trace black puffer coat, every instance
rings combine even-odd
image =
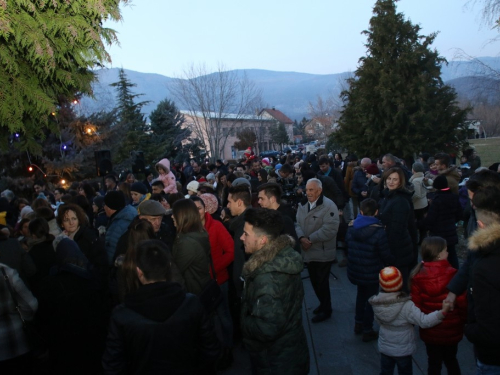
[[[390,190],[384,189],[384,197],[379,203],[379,217],[382,223],[385,227],[389,245],[391,252],[395,257],[395,266],[410,266],[413,261],[413,244],[416,238],[416,229],[415,229],[413,208],[411,202],[411,197],[413,193],[403,189]]]
[[[184,292],[179,284],[168,282],[158,282],[151,284],[143,285],[135,292],[128,295],[125,299],[125,303],[115,308],[111,319],[105,354],[103,358],[103,366],[106,374],[205,374],[210,373],[207,367],[218,359],[221,349],[212,324],[208,317],[202,304],[196,296]]]
[[[460,204],[458,195],[451,193],[451,191],[437,191],[433,200],[428,210],[427,216],[419,222],[419,227],[429,231],[431,236],[439,236],[446,239],[448,245],[453,245],[458,243],[458,238],[456,224],[462,218],[462,208]]]

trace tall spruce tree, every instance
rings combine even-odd
[[[119,72],[119,80],[109,86],[115,87],[117,94],[118,108],[117,106],[119,120],[117,126],[122,129],[122,135],[119,139],[119,143],[116,154],[116,160],[119,164],[129,159],[131,160],[130,152],[140,150],[138,148],[145,144],[144,139],[148,136],[144,133],[147,131],[144,115],[141,112],[142,107],[149,102],[145,101],[141,102],[135,102],[136,98],[144,94],[133,94],[131,89],[137,85],[132,83],[127,77],[125,72],[122,67]]]
[[[351,152],[363,155],[378,156],[389,152],[402,157],[409,157],[420,151],[433,152],[439,150],[454,151],[466,140],[466,128],[465,121],[468,110],[460,109],[457,104],[457,97],[453,88],[443,84],[441,77],[441,65],[446,62],[431,45],[437,34],[426,36],[420,34],[421,27],[405,19],[403,14],[396,12],[395,0],[377,0],[370,23],[369,31],[363,31],[367,36],[367,55],[361,58],[354,77],[348,80],[349,88],[341,93],[344,105],[339,124],[340,128],[334,135],[336,140]]]
[[[183,115],[179,111],[173,101],[165,99],[160,102],[155,110],[151,112],[149,117],[151,121],[151,133],[148,140],[149,146],[144,150],[147,163],[159,160],[167,156],[172,162],[181,151],[182,147],[182,142],[190,135],[191,130],[181,128],[185,120]]]
[[[291,142],[290,141],[286,128],[284,124],[280,122],[279,122],[275,125],[270,127],[269,130],[273,143],[276,144],[280,145],[281,150],[282,149],[284,144],[288,144]]]

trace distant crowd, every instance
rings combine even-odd
[[[14,190],[3,190],[0,200],[0,370],[4,374],[145,374],[149,373],[214,374],[233,366],[233,348],[241,343],[248,354],[254,374],[309,374],[309,353],[302,321],[303,276],[305,267],[318,302],[312,321],[313,325],[329,320],[333,313],[329,280],[332,264],[337,262],[337,246],[346,253],[338,262],[357,289],[353,331],[364,342],[379,340],[380,374],[412,373],[412,355],[416,349],[413,325],[420,325],[420,336],[427,348],[429,374],[440,374],[443,363],[450,374],[461,374],[456,352],[464,334],[474,345],[478,374],[500,374],[500,303],[500,168],[498,163],[486,169],[474,150],[466,150],[457,164],[448,153],[423,154],[411,165],[389,153],[375,159],[341,154],[287,153],[278,158],[258,158],[249,147],[239,162],[191,160],[176,164],[165,157],[139,179],[132,173],[110,174],[99,180],[73,182],[69,187],[55,186],[44,180],[34,181],[32,197],[18,197]],[[458,257],[459,229],[468,241],[467,254]],[[375,319],[381,329],[374,330]]]

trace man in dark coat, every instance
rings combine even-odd
[[[478,373],[500,373],[500,324],[499,318],[500,311],[500,189],[495,187],[489,187],[476,192],[473,198],[473,203],[476,208],[478,230],[469,238],[469,246],[472,252],[478,252],[477,259],[472,268],[472,274],[471,287],[472,293],[468,295],[469,301],[473,300],[473,310],[469,310],[468,323],[465,327],[465,335],[474,345],[474,349],[477,359]]]
[[[127,295],[123,304],[116,307],[112,314],[103,362],[104,374],[120,374],[124,373],[139,374],[166,373],[179,374],[212,374],[215,362],[221,354],[221,348],[210,320],[203,306],[197,297],[183,291],[180,285],[170,281],[170,258],[165,244],[157,240],[149,240],[141,243],[137,250],[137,275],[142,286],[136,291]]]
[[[302,307],[304,292],[301,277],[303,266],[301,257],[293,248],[293,240],[288,236],[280,235],[283,225],[282,216],[275,210],[251,208],[244,213],[244,231],[241,237],[246,253],[251,256],[243,268],[244,288],[242,299],[241,324],[245,346],[250,352],[253,374],[268,374],[304,375],[309,373],[309,353],[302,321]]]

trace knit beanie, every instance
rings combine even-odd
[[[131,192],[135,192],[139,193],[143,195],[148,193],[148,191],[145,185],[141,182],[136,182],[131,185],[130,190]]]
[[[199,182],[197,181],[192,181],[188,183],[186,188],[189,192],[190,191],[197,193],[199,186]]]
[[[425,170],[423,164],[419,162],[415,162],[412,166],[413,171],[418,172],[424,172]]]
[[[375,163],[371,163],[366,169],[366,173],[370,174],[371,175],[378,175],[380,172],[376,164]]]
[[[212,214],[216,212],[218,208],[218,200],[213,194],[205,193],[200,196],[200,197],[203,201],[205,206],[205,210],[210,214]]]
[[[262,164],[264,164],[266,166],[270,166],[270,162],[268,158],[266,157],[262,159]]]
[[[118,210],[116,211],[123,209],[126,205],[126,203],[124,195],[121,191],[110,191],[105,195],[104,200],[104,204],[109,208],[113,210]]]
[[[449,190],[448,183],[448,182],[445,176],[443,175],[438,175],[434,180],[433,185],[434,189],[442,191]]]
[[[380,271],[379,276],[379,280],[380,286],[384,292],[395,292],[399,291],[402,287],[403,282],[401,272],[395,267],[391,266],[385,268]]]

